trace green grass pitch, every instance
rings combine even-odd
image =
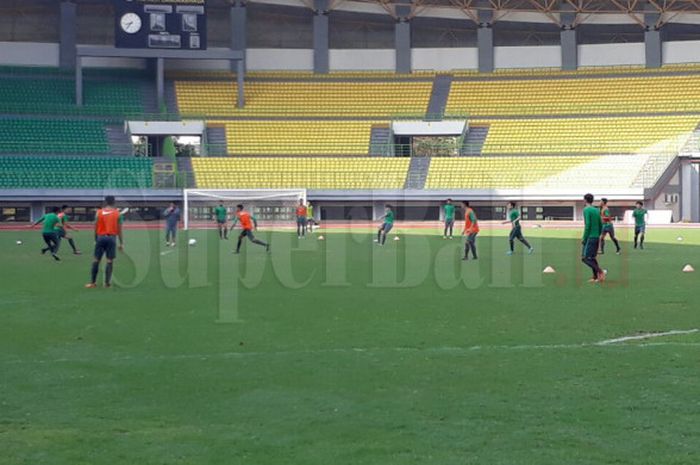
[[[646,251],[632,251],[629,230],[618,230],[625,253],[616,257],[611,243],[600,262],[609,271],[606,285],[588,285],[589,272],[580,261],[580,231],[525,229],[537,251],[528,257],[518,243],[514,257],[507,257],[506,231],[484,231],[479,239],[480,261],[461,262],[461,240],[444,240],[435,231],[397,231],[401,239],[378,248],[370,231],[326,231],[301,241],[288,232],[260,232],[260,238],[272,238],[272,253],[246,242],[241,256],[231,255],[232,241],[220,243],[215,231],[191,231],[199,244],[187,248],[184,233],[177,249],[165,249],[160,231],[126,231],[126,250],[115,263],[115,289],[82,289],[89,275],[91,233],[76,234],[85,256],[72,256],[64,242],[61,264],[39,254],[40,232],[0,232],[2,298],[0,302],[0,464],[113,465],[120,464],[387,465],[426,464],[553,465],[602,464],[667,465],[700,463],[700,334],[695,333],[600,345],[600,341],[643,333],[700,328],[698,296],[699,273],[681,273],[686,262],[700,267],[700,230],[649,230]],[[549,264],[558,271],[553,276],[540,273]]]

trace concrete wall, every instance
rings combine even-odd
[[[561,66],[561,46],[498,46],[494,48],[494,58],[495,68],[530,68],[553,67],[557,68]]]
[[[383,70],[394,71],[396,64],[396,58],[394,49],[331,49],[329,53],[330,71],[337,71],[368,70]]]
[[[246,53],[246,62],[248,70],[290,70],[309,71],[313,69],[313,49],[248,49]]]
[[[681,63],[700,63],[700,41],[679,41],[675,42],[662,42],[662,59],[664,64]]]
[[[478,52],[476,47],[468,48],[412,48],[412,66],[414,70],[432,70],[445,71],[455,69],[478,69]]]
[[[48,66],[54,67],[59,65],[59,47],[57,43],[12,42],[0,42],[0,64],[7,65]]]
[[[477,69],[477,49],[473,47],[459,48],[414,48],[411,52],[413,70],[426,70]],[[632,65],[643,65],[645,60],[643,42],[622,44],[593,44],[579,45],[579,66]],[[552,67],[561,67],[560,46],[495,46],[495,68]],[[313,51],[309,49],[258,49],[252,48],[247,51],[248,67],[252,70],[311,70],[313,66]],[[330,70],[393,70],[395,65],[395,54],[393,49],[330,49]],[[0,42],[0,64],[26,66],[58,66],[58,45],[54,43],[22,42]],[[700,63],[700,40],[669,42],[663,43],[663,64],[686,63]],[[145,68],[144,60],[88,58],[84,64],[89,67],[122,67]],[[200,61],[195,68],[215,70],[228,69],[228,63],[219,61]],[[192,68],[191,63],[174,60],[165,63],[168,69]]]
[[[617,65],[645,65],[645,43],[627,43],[625,44],[591,44],[581,45],[578,47],[579,61],[579,66],[594,66]]]

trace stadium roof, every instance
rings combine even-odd
[[[689,22],[696,23],[700,21],[700,0],[328,0],[328,11],[338,9],[349,10],[351,4],[359,5],[366,4],[385,11],[392,16],[397,17],[396,10],[397,5],[410,5],[410,17],[419,16],[427,9],[456,10],[478,23],[478,11],[493,11],[493,21],[497,21],[511,13],[537,13],[558,25],[562,25],[561,14],[576,14],[574,25],[584,22],[593,15],[623,15],[644,28],[645,24],[644,14],[655,14],[659,16],[655,23],[657,27],[669,22],[676,22],[689,14],[699,17]],[[221,7],[239,2],[246,3],[264,3],[303,6],[314,9],[314,0],[206,0],[210,7]],[[1,0],[2,8],[16,9],[29,8],[34,5],[56,5],[58,0]],[[77,4],[112,5],[114,0],[67,0]]]

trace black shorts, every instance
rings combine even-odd
[[[51,242],[56,243],[57,243],[60,238],[60,237],[57,231],[53,233],[42,233],[44,240],[47,244]]]
[[[590,238],[583,244],[582,253],[583,258],[597,258],[600,240],[597,236],[596,238]]]
[[[517,227],[513,227],[509,235],[509,240],[512,241],[516,239],[522,240],[523,238],[521,226],[515,226]]]
[[[219,220],[217,219],[216,221],[219,226],[222,226],[226,224],[226,220]]]
[[[244,229],[240,234],[239,238],[243,238],[247,236],[251,241],[255,239],[255,237],[252,230],[246,230]]]
[[[94,257],[99,260],[104,256],[108,259],[114,259],[116,256],[117,242],[115,236],[97,236],[96,240],[94,253]]]

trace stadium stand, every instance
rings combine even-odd
[[[246,105],[244,109],[236,109],[237,95],[237,84],[231,81],[176,81],[175,85],[180,113],[184,115],[228,116],[319,117],[357,117],[364,118],[387,117],[394,115],[422,115],[426,111],[432,87],[431,81],[406,81],[391,80],[382,82],[347,81],[343,82],[257,81],[246,82]]]
[[[2,156],[0,160],[0,188],[7,189],[79,189],[130,188],[149,188],[153,187],[152,178],[152,163],[150,159],[126,157],[92,157],[88,156],[74,157],[62,157]]]
[[[322,120],[305,121],[295,120],[274,121],[264,120],[237,120],[225,122],[215,122],[211,124],[222,125],[226,128],[228,153],[234,155],[367,155],[373,121],[344,121]]]
[[[119,115],[144,112],[143,98],[138,81],[132,80],[107,79],[101,80],[85,80],[84,95],[85,106],[81,108],[75,107],[75,84],[71,79],[54,78],[49,74],[43,78],[31,77],[0,77],[0,113],[29,114],[57,114],[61,115],[70,114]]]
[[[650,155],[614,155],[610,156],[546,156],[433,158],[426,185],[426,189],[526,189],[578,188],[587,189],[622,189],[632,187],[636,182],[642,169],[649,160]]]
[[[197,187],[202,188],[297,188],[301,186],[310,189],[401,189],[404,184],[410,160],[406,158],[365,158],[361,159],[326,157],[308,158],[304,157],[282,158],[263,157],[265,158],[196,158],[192,160]]]
[[[687,96],[697,95],[700,90],[700,75],[676,75],[670,76],[598,77],[581,79],[522,79],[454,81],[447,106],[447,113],[491,116],[538,115],[581,115],[668,112],[683,112],[700,111],[700,102]]]
[[[103,123],[98,121],[82,120],[47,119],[0,119],[0,153],[21,154],[91,154],[108,153],[109,149]]]
[[[555,118],[493,120],[485,121],[481,120],[473,121],[474,125],[487,124],[489,128],[482,154],[620,154],[660,152],[665,153],[676,153],[683,145],[697,124],[700,116],[655,116],[648,117]]]

